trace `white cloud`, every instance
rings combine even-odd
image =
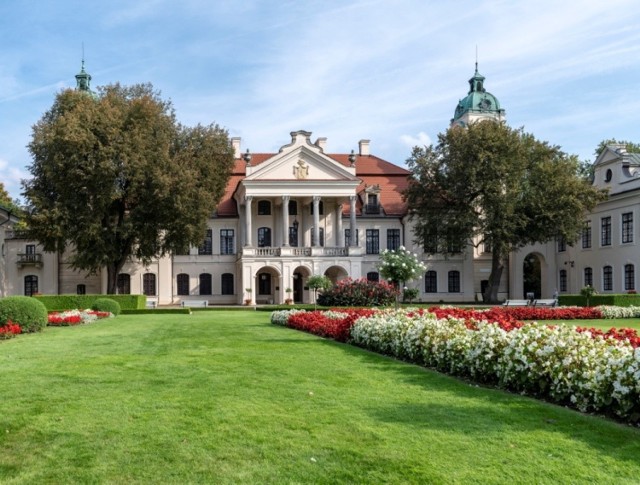
[[[400,139],[403,144],[409,148],[412,148],[416,146],[428,146],[432,144],[431,138],[427,134],[423,132],[419,132],[416,137],[409,135],[404,135],[400,136]]]

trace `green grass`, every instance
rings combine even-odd
[[[466,384],[458,380],[354,348],[269,324],[266,312],[217,312],[176,315],[127,315],[86,326],[47,329],[43,334],[22,336],[0,343],[0,482],[4,484],[41,483],[471,483],[638,483],[640,479],[640,430],[531,399]]]
[[[584,320],[548,320],[542,321],[539,323],[558,324],[563,324],[572,326],[589,327],[596,327],[604,330],[608,330],[613,327],[618,328],[630,328],[640,330],[640,319],[629,319],[606,319]]]

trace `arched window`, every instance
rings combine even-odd
[[[448,271],[448,293],[460,293],[460,272],[456,270]]]
[[[199,275],[199,295],[212,295],[212,275],[208,273],[203,273]]]
[[[563,269],[559,271],[559,286],[560,292],[566,292],[567,290],[567,271]]]
[[[117,277],[117,294],[131,294],[130,285],[130,274],[120,273]]]
[[[24,277],[24,294],[27,296],[32,296],[38,292],[38,276],[34,275],[28,275]]]
[[[149,296],[156,296],[156,275],[152,273],[145,273],[143,276],[143,294]]]
[[[610,266],[606,266],[604,267],[603,268],[603,290],[606,291],[612,291],[613,289],[613,276],[612,267]]]
[[[589,286],[593,287],[593,271],[591,267],[587,267],[585,268],[584,269],[584,286]]]
[[[377,272],[368,272],[367,275],[367,280],[369,281],[378,282],[379,280],[379,273]]]
[[[85,295],[86,293],[86,285],[84,284],[78,284],[76,288],[76,293],[79,295]]]
[[[258,215],[271,215],[271,202],[267,200],[260,200],[258,203]]]
[[[234,275],[231,273],[225,273],[221,275],[221,295],[234,295]]]
[[[425,293],[437,293],[437,272],[432,270],[425,272]]]
[[[189,295],[189,274],[182,273],[177,275],[177,294],[181,296]]]
[[[271,245],[271,229],[268,227],[260,227],[258,230],[258,247],[270,247]]]
[[[633,264],[626,264],[624,267],[624,276],[625,290],[627,291],[631,290],[635,290],[635,269]]]

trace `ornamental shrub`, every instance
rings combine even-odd
[[[354,280],[347,278],[342,280],[332,288],[326,291],[318,297],[318,304],[324,306],[360,306],[364,307],[375,306],[386,306],[393,305],[398,291],[391,285],[385,282],[378,282],[361,279]]]
[[[104,312],[109,312],[116,316],[120,314],[121,308],[118,302],[112,299],[108,298],[100,298],[96,299],[92,306],[93,310]]]
[[[22,296],[13,296],[0,299],[0,327],[6,324],[10,321],[20,326],[23,333],[36,332],[42,331],[46,327],[48,319],[46,307],[40,302],[32,297]]]

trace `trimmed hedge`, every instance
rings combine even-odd
[[[4,325],[9,321],[20,326],[23,333],[37,332],[41,331],[46,327],[48,320],[48,315],[45,307],[42,303],[31,297],[25,296],[10,296],[0,300],[0,326]]]
[[[603,306],[601,305],[626,307],[633,306],[640,306],[640,294],[595,294],[589,300],[590,306]],[[564,306],[587,306],[587,301],[585,297],[581,295],[560,295],[558,298],[559,305]]]
[[[77,295],[45,295],[35,296],[34,298],[40,301],[44,304],[48,311],[61,311],[75,309],[85,309],[92,308],[96,300],[102,298],[109,298],[119,303],[121,310],[142,309],[146,308],[146,296],[142,295],[111,295],[97,294]]]
[[[95,300],[92,306],[92,309],[97,311],[104,312],[109,312],[113,314],[113,316],[118,316],[121,312],[121,308],[118,302],[110,298],[99,298]]]

